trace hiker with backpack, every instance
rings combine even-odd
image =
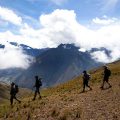
[[[35,76],[35,83],[34,87],[36,88],[33,100],[35,100],[37,95],[38,93],[39,95],[40,100],[41,98],[40,91],[39,90],[42,85],[42,83],[41,78],[38,78],[38,76]]]
[[[103,76],[104,74],[102,86],[99,88],[104,89],[104,83],[106,82],[109,86],[110,89],[112,87],[110,83],[109,82],[109,77],[111,76],[111,72],[106,65],[105,67],[104,65],[104,71]]]
[[[17,100],[20,104],[22,102],[16,98],[16,94],[17,94],[19,90],[18,85],[16,85],[13,81],[11,84],[10,97],[10,102],[12,106],[13,104],[13,99]]]
[[[90,79],[90,74],[86,72],[88,71],[83,71],[83,91],[81,92],[85,92],[85,86],[89,87],[90,91],[91,90],[93,89],[88,85],[88,83]]]

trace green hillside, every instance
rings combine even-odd
[[[4,102],[8,100],[9,100],[9,92],[10,88],[7,84],[3,83],[0,83],[0,103]]]
[[[103,90],[100,89],[101,82],[103,75],[102,77],[103,68],[101,67],[95,70],[88,71],[91,73],[92,79],[90,80],[90,84],[94,90],[90,91],[88,89],[85,93],[81,93],[82,89],[82,81],[81,76],[75,79],[63,84],[56,86],[55,87],[42,90],[42,98],[41,100],[37,99],[36,101],[32,101],[32,94],[31,96],[22,98],[22,103],[20,104],[15,103],[13,108],[9,107],[9,103],[5,103],[0,105],[0,115],[1,119],[0,120],[48,120],[119,120],[120,116],[120,65],[120,61],[118,61],[108,65],[112,72],[112,74],[110,80],[111,85],[112,83],[112,88]],[[106,87],[107,89],[107,84]]]

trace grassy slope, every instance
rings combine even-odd
[[[1,105],[0,110],[0,115],[2,120],[3,115],[4,116],[6,120],[15,120],[13,119],[21,120],[26,119],[24,120],[31,118],[31,120],[81,120],[111,120],[119,120],[120,116],[120,65],[120,61],[119,61],[109,65],[109,66],[112,71],[112,75],[110,79],[110,81],[113,87],[109,89],[104,90],[100,90],[99,88],[101,83],[102,75],[102,68],[97,69],[95,70],[91,70],[90,72],[92,76],[91,83],[90,83],[93,89],[92,91],[88,91],[84,93],[79,93],[82,89],[82,83],[81,76],[64,84],[57,86],[56,87],[47,89],[42,91],[42,96],[43,96],[42,100],[37,99],[35,102],[31,101],[32,97],[28,97],[24,98],[22,103],[20,104],[15,104],[13,108],[12,108],[7,104],[5,104]]]
[[[4,83],[0,83],[0,116],[4,114],[5,112],[9,110],[9,106],[10,102],[9,104],[10,94],[10,86]],[[27,96],[28,98],[29,94],[30,96],[31,90],[25,88],[21,88],[19,89],[20,93],[16,96],[20,99],[22,99]]]
[[[11,88],[7,85],[3,83],[0,83],[0,103],[7,101],[9,98],[8,99],[9,93],[9,89]]]

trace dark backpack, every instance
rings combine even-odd
[[[86,80],[90,80],[91,77],[90,74],[89,75],[88,73],[84,75],[84,77]]]
[[[41,86],[42,86],[42,83],[40,78],[39,81],[38,85]]]
[[[87,74],[87,80],[90,80],[91,77],[90,74]]]
[[[19,88],[18,85],[15,85],[15,93],[18,93],[19,92]]]
[[[109,77],[110,75],[111,77],[111,71],[109,69],[107,73]]]

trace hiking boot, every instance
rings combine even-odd
[[[104,89],[102,85],[100,88],[100,89]]]
[[[40,97],[39,95],[39,99],[42,99],[41,95]]]
[[[36,99],[34,98],[31,100],[34,101]]]
[[[92,88],[89,89],[92,90]]]
[[[84,90],[80,93],[84,93],[86,91]]]
[[[109,88],[113,87],[111,86],[110,84]]]

